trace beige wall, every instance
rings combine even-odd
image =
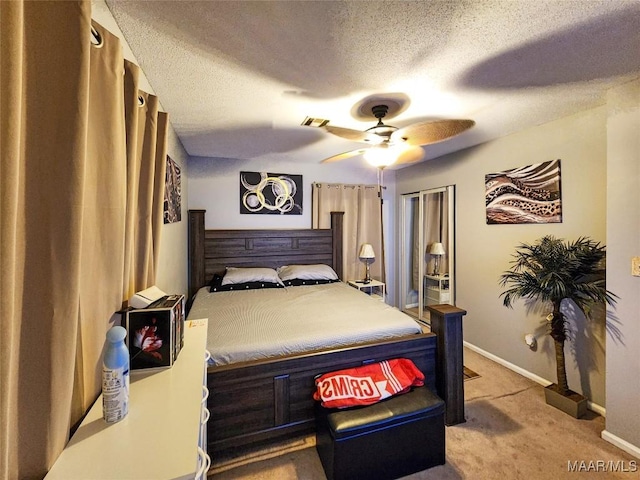
[[[157,286],[162,290],[168,293],[178,293],[187,294],[188,271],[187,262],[188,258],[187,235],[188,229],[187,206],[188,185],[187,164],[188,156],[174,131],[172,126],[169,126],[168,155],[181,167],[181,222],[163,225],[162,235],[160,242],[160,254],[158,271],[156,281]]]
[[[206,228],[311,228],[311,186],[313,182],[326,182],[362,184],[376,184],[376,169],[365,167],[356,160],[330,165],[320,163],[320,158],[316,163],[303,162],[297,163],[268,161],[257,159],[246,160],[191,157],[189,163],[190,190],[189,195],[189,208],[193,209],[202,208],[207,210],[206,221]],[[240,214],[240,196],[239,183],[241,171],[265,171],[275,173],[303,175],[303,194],[302,215],[278,215]]]
[[[627,450],[640,458],[640,277],[631,276],[630,258],[640,255],[640,79],[611,91],[608,100],[607,190],[607,231],[608,245],[607,268],[607,286],[620,297],[617,306],[609,312],[610,331],[619,331],[619,338],[614,335],[607,335],[606,347],[607,351],[606,380],[607,409],[606,430],[603,434],[604,438],[625,447],[627,442],[636,447]]]
[[[601,107],[517,133],[477,147],[398,171],[396,175],[397,194],[452,184],[456,186],[456,243],[457,305],[469,311],[464,320],[464,337],[467,342],[542,378],[555,382],[555,366],[551,339],[544,333],[543,314],[528,311],[521,301],[512,309],[505,308],[500,297],[499,277],[509,266],[512,254],[519,242],[532,242],[548,233],[568,240],[583,235],[605,243],[606,197],[606,107]],[[546,161],[561,159],[563,223],[541,225],[487,225],[485,217],[484,174]],[[604,318],[602,314],[588,334],[578,333],[575,341],[566,347],[570,388],[582,392],[598,405],[605,406],[604,373]],[[537,333],[538,349],[532,352],[525,344],[523,336],[528,333]],[[576,367],[572,346],[580,347],[580,368]]]

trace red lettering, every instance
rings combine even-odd
[[[321,396],[324,398],[328,398],[332,396],[334,392],[329,388],[331,387],[331,383],[327,381],[323,381],[325,382],[322,382],[322,391]]]
[[[325,379],[317,384],[318,392],[319,396],[326,400],[330,399],[334,400],[348,398],[373,399],[380,397],[380,393],[377,388],[372,378],[368,377],[354,377],[347,375],[336,375]]]
[[[351,383],[352,393],[354,397],[358,398],[362,398],[362,391],[359,385],[358,384],[359,382],[357,378],[353,378],[350,383]]]
[[[363,393],[365,397],[373,397],[374,395],[374,391],[370,382],[369,379],[363,379],[360,381],[362,388],[363,386]]]
[[[334,390],[336,396],[341,397],[345,396],[348,392],[348,386],[346,382],[346,379],[343,375],[338,377],[332,377],[331,380]]]

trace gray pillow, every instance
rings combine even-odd
[[[281,280],[283,281],[295,279],[306,280],[338,280],[338,277],[336,273],[330,266],[323,264],[310,264],[308,265],[288,265],[279,267],[277,272]]]
[[[252,282],[267,282],[283,284],[278,274],[274,269],[261,267],[253,268],[227,267],[226,272],[222,280],[222,286],[233,284],[238,284]]]

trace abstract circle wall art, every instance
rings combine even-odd
[[[264,214],[297,215],[302,215],[302,175],[297,175],[263,172],[240,172],[240,214]]]

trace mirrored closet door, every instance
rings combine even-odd
[[[428,305],[441,304],[455,304],[454,251],[454,185],[440,188],[402,195],[400,262],[400,291],[401,309],[424,323],[429,324]]]

